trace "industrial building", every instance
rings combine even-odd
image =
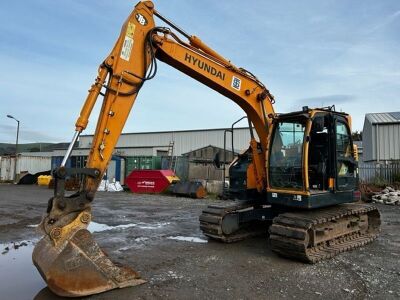
[[[216,149],[224,149],[224,137],[226,137],[225,141],[226,149],[232,152],[232,145],[236,153],[249,148],[250,135],[249,128],[246,127],[234,128],[233,135],[233,144],[232,141],[232,133],[223,128],[217,129],[207,129],[172,131],[125,133],[121,135],[117,144],[114,150],[114,155],[109,164],[108,170],[109,180],[115,179],[123,183],[125,177],[132,169],[141,168],[169,168],[168,160],[161,160],[161,157],[173,156],[181,158],[175,161],[174,169],[184,177],[188,177],[188,158],[181,156],[203,148],[211,146]],[[33,152],[19,153],[17,161],[17,178],[24,172],[35,173],[49,170],[59,166],[67,148],[60,147],[48,152]],[[88,155],[92,145],[93,135],[82,135],[79,140],[79,143],[67,163],[67,167],[84,167]],[[1,158],[0,163],[0,181],[11,181],[14,177],[14,170],[15,156],[6,156]],[[210,160],[209,150],[205,159]],[[207,153],[199,151],[195,153]],[[227,156],[231,160],[232,156]]]
[[[218,129],[206,129],[192,130],[170,131],[150,132],[128,133],[123,133],[120,137],[115,149],[115,154],[123,156],[163,156],[167,155],[169,147],[172,141],[174,145],[173,150],[173,156],[180,156],[185,153],[204,147],[211,145],[220,148],[224,148],[224,133],[226,129],[222,128]],[[250,134],[248,127],[234,128],[233,148],[239,150],[243,150],[249,148]],[[75,155],[87,155],[91,146],[93,135],[82,135],[79,141],[79,149],[74,152]],[[231,134],[229,132],[226,136],[227,149],[231,150],[232,146]]]
[[[400,112],[390,112],[388,113],[372,113],[366,114],[363,129],[363,161],[367,162],[386,163],[400,160]]]

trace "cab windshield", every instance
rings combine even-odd
[[[270,153],[269,164],[269,179],[271,187],[276,188],[280,188],[303,189],[302,157],[304,133],[306,120],[296,120],[294,121],[287,121],[276,124]]]

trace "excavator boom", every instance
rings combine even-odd
[[[55,172],[55,183],[54,196],[49,201],[47,212],[41,223],[45,235],[35,248],[33,254],[33,262],[52,291],[61,296],[75,297],[99,293],[110,289],[136,285],[144,282],[135,271],[127,267],[120,267],[114,264],[95,242],[87,228],[91,218],[91,204],[131,109],[144,82],[153,78],[157,69],[157,60],[161,60],[231,99],[245,111],[257,132],[260,142],[253,140],[251,144],[254,155],[254,166],[252,175],[259,191],[265,188],[265,153],[268,130],[272,120],[267,116],[274,113],[272,105],[275,100],[266,87],[251,73],[234,65],[205,44],[197,37],[189,35],[157,12],[151,1],[143,1],[138,3],[124,24],[112,51],[100,66],[95,82],[91,87],[75,125],[76,131],[61,165]],[[103,96],[102,105],[86,167],[82,169],[67,169],[65,165],[81,132],[87,127],[92,110],[99,96]],[[65,195],[64,186],[66,176],[81,174],[84,178],[79,192],[69,196]],[[154,16],[157,16],[189,40],[185,43],[169,28],[155,26]]]

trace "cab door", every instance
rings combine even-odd
[[[336,190],[341,191],[351,191],[356,189],[357,183],[357,162],[354,157],[353,144],[352,140],[351,133],[348,123],[345,117],[340,116],[336,116],[334,124],[335,156]]]

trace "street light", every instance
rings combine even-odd
[[[20,121],[16,119],[16,118],[11,115],[7,115],[8,118],[14,119],[17,123],[17,131],[16,138],[15,155],[14,173],[14,183],[17,183],[17,176],[16,172],[17,168],[17,161],[18,149],[18,145],[19,129]]]

